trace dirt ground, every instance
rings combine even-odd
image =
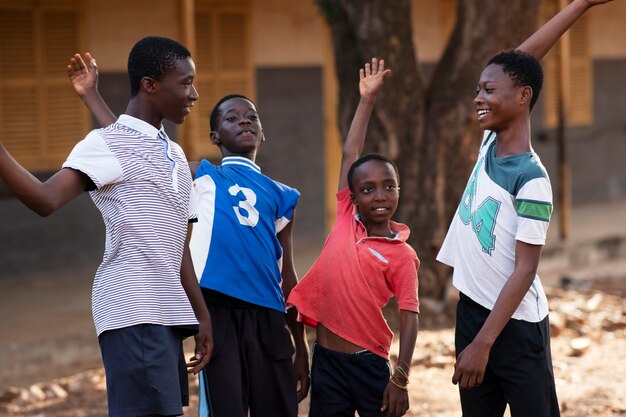
[[[626,310],[623,297],[626,293],[625,280],[605,283],[602,292],[590,287],[570,289],[548,289],[551,309],[553,358],[558,391],[563,417],[601,417],[626,416]],[[44,381],[25,387],[10,387],[0,390],[0,415],[8,417],[106,417],[105,377],[101,368],[73,373],[70,366],[67,377]],[[411,382],[409,386],[411,407],[407,416],[460,416],[457,389],[450,383],[454,360],[452,327],[429,329],[420,331],[412,365]],[[195,378],[191,378],[192,404],[185,411],[185,416],[196,416],[197,390]],[[301,415],[306,416],[307,404],[306,399],[301,405]]]

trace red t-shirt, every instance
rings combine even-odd
[[[309,271],[292,291],[286,304],[296,306],[303,322],[314,328],[319,322],[339,336],[388,360],[393,335],[382,313],[382,309],[395,294],[399,309],[419,312],[417,271],[419,267],[419,260],[413,248],[405,242],[410,232],[407,226],[399,223],[391,222],[391,230],[396,233],[396,238],[368,237],[366,229],[358,219],[356,208],[350,198],[349,188],[344,188],[337,194],[338,204],[336,221],[319,256]]]

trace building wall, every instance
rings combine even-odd
[[[301,194],[298,205],[294,233],[299,239],[323,238],[325,234],[325,215],[324,208],[325,194],[323,102],[322,91],[322,69],[318,66],[312,67],[278,68],[258,68],[257,73],[257,102],[266,138],[259,151],[257,162],[265,174],[276,180],[298,189]]]
[[[102,73],[113,72],[126,73],[127,57],[134,43],[145,36],[152,35],[169,37],[181,41],[181,30],[179,30],[179,16],[178,1],[164,0],[133,0],[131,4],[126,0],[109,0],[105,2],[96,0],[84,0],[83,5],[84,9],[86,50],[77,52],[92,52],[97,58],[99,69]]]
[[[266,173],[302,191],[295,234],[298,238],[324,234],[323,224],[332,218],[336,177],[331,165],[337,165],[341,142],[334,121],[336,90],[333,65],[327,29],[312,0],[251,0],[251,56],[256,97],[268,137],[260,152],[258,161]],[[626,93],[626,30],[622,24],[626,15],[626,3],[622,1],[595,8],[591,12],[590,42],[594,66],[594,125],[570,130],[568,142],[574,203],[626,196],[626,165],[620,160],[626,152],[626,116],[623,110]],[[97,265],[101,257],[104,237],[102,219],[86,194],[49,218],[41,219],[10,197],[7,191],[0,186],[0,217],[13,220],[1,223],[0,275],[63,267],[82,263]],[[84,51],[90,51],[98,58],[101,92],[116,113],[123,112],[128,99],[127,55],[134,42],[143,36],[154,34],[180,39],[180,2],[168,0],[108,1],[86,0],[82,3],[85,23]],[[442,0],[436,8],[428,0],[413,0],[417,54],[428,70],[441,54],[453,23],[454,0]],[[557,189],[555,130],[543,127],[541,102],[533,114],[534,145],[549,171]],[[175,137],[175,129],[168,126],[168,131]]]
[[[578,204],[626,197],[626,165],[622,161],[626,151],[626,114],[623,110],[626,93],[626,59],[595,59],[594,64],[594,124],[590,126],[570,128],[566,130],[566,144],[567,160],[570,171],[571,197],[573,204]],[[540,99],[533,113],[533,146],[540,156],[550,175],[556,200],[559,200],[557,191],[559,186],[556,130],[545,127],[541,118],[543,104]]]

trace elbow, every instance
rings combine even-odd
[[[535,278],[537,274],[538,269],[537,266],[529,266],[531,265],[524,267],[520,268],[519,273],[522,278],[530,285],[531,285]]]
[[[45,200],[41,201],[35,202],[27,205],[31,210],[41,217],[48,217],[58,209],[60,205],[56,202],[51,200]]]
[[[32,210],[41,217],[47,217],[51,215],[55,210],[54,206],[48,205],[42,205],[44,206],[31,207]]]

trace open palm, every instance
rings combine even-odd
[[[382,86],[385,78],[391,73],[391,70],[385,68],[384,61],[382,58],[380,61],[376,58],[372,58],[372,63],[366,63],[364,69],[360,69],[360,77],[359,88],[361,97],[374,96],[378,93]]]
[[[98,72],[95,60],[89,53],[85,53],[85,61],[80,54],[76,54],[70,59],[70,63],[67,68],[68,76],[75,90],[79,96],[83,96],[87,90],[93,89],[97,89],[98,76]]]

